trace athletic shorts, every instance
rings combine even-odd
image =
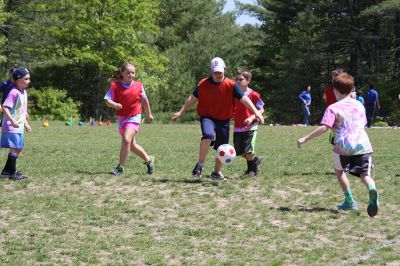
[[[371,170],[373,167],[373,165],[371,153],[367,154],[359,155],[346,156],[333,153],[333,160],[334,168],[337,170],[343,170],[355,176],[360,177],[361,175],[362,174],[371,176]]]
[[[216,150],[220,145],[229,143],[230,120],[217,120],[207,117],[201,117],[200,119],[202,134],[202,140],[205,139],[210,139],[211,141],[210,147],[211,145]]]
[[[237,155],[250,154],[255,154],[255,144],[256,140],[257,132],[256,130],[250,130],[252,131],[238,132],[234,132],[234,140],[233,138],[234,146]]]
[[[128,129],[128,128],[134,131],[138,132],[140,127],[140,124],[139,123],[131,122],[127,122],[127,124],[126,122],[122,128],[119,128],[119,132],[121,136],[123,136],[126,129]]]
[[[1,148],[13,148],[18,150],[22,150],[24,147],[24,134],[22,133],[8,133],[2,132],[1,139]]]

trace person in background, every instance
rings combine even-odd
[[[376,113],[376,111],[380,109],[380,105],[379,101],[378,92],[374,89],[374,85],[371,83],[369,83],[369,91],[365,93],[364,98],[365,102],[364,104],[366,112],[367,122],[366,127],[370,128],[373,123],[373,120]]]
[[[302,124],[305,126],[308,126],[309,124],[310,111],[309,107],[311,103],[312,98],[311,97],[311,86],[307,86],[307,89],[301,92],[298,97],[301,101],[301,105],[303,113],[303,120]]]

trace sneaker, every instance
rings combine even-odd
[[[192,176],[197,177],[199,178],[201,175],[203,168],[203,166],[198,162],[197,162],[192,172]]]
[[[256,175],[255,172],[248,170],[242,174],[241,177],[244,177],[242,178],[247,177],[254,177]]]
[[[337,206],[339,210],[344,210],[357,211],[358,209],[357,202],[355,201],[348,203],[350,202],[344,201],[343,204]]]
[[[3,171],[2,171],[0,175],[0,178],[9,178],[10,174],[9,172]]]
[[[9,175],[9,179],[16,181],[19,180],[27,179],[28,177],[22,173],[17,171],[18,172],[13,173],[15,174]]]
[[[257,155],[254,159],[254,164],[253,168],[254,176],[257,176],[259,172],[259,167],[261,163],[262,157],[257,157]]]
[[[371,189],[369,192],[369,203],[367,208],[367,212],[370,217],[374,217],[378,212],[379,205],[378,200],[378,194],[376,190],[377,189]]]
[[[155,160],[154,156],[150,156],[150,160],[144,163],[145,165],[146,163],[147,169],[147,173],[149,174],[153,174],[154,172],[154,160]]]
[[[121,167],[118,163],[118,166],[110,172],[115,175],[119,175],[123,173],[124,169],[125,168]]]
[[[217,172],[215,172],[213,171],[209,177],[210,179],[215,180],[225,181],[227,180],[224,175],[223,175],[221,171]]]

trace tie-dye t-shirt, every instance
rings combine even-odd
[[[326,110],[322,119],[321,124],[330,127],[335,139],[335,144],[332,152],[342,155],[359,155],[373,152],[371,144],[365,129],[366,122],[366,118],[364,106],[357,100],[348,97],[329,106]]]
[[[25,90],[21,91],[14,87],[10,92],[7,97],[2,106],[8,107],[11,115],[17,122],[20,128],[14,128],[12,124],[5,115],[3,115],[2,126],[2,132],[9,133],[24,133],[24,124],[26,119],[27,113],[27,93]]]

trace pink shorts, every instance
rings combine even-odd
[[[126,122],[122,128],[119,128],[119,132],[121,136],[123,136],[126,129],[130,129],[137,132],[139,131],[140,125],[139,123],[131,122],[127,122],[127,124]]]

